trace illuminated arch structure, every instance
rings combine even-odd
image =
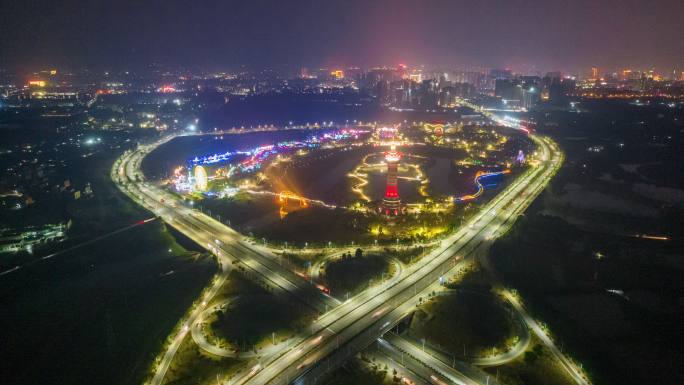
[[[293,209],[288,206],[289,201],[292,200],[299,202],[299,208],[305,208],[309,206],[308,199],[300,196],[290,191],[283,191],[278,194],[278,201],[280,205],[279,213],[281,220]]]
[[[511,169],[504,169],[506,170],[493,172],[478,171],[475,176],[474,181],[477,187],[477,191],[473,194],[470,194],[454,198],[454,202],[463,202],[470,201],[476,199],[484,193],[485,187],[482,183],[482,180],[489,177],[502,175],[511,173]]]
[[[301,208],[302,207],[307,207],[308,205],[308,199],[300,196],[290,191],[283,191],[279,193],[278,194],[278,199],[280,204],[286,206],[287,206],[289,200],[293,200],[298,202]]]

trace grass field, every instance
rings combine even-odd
[[[347,292],[351,296],[367,288],[371,282],[375,283],[382,278],[383,272],[385,279],[389,278],[391,273],[390,268],[391,266],[385,257],[373,255],[359,257],[353,256],[334,260],[325,266],[324,282],[330,290],[331,295],[341,299],[346,297]]]
[[[210,306],[232,299],[225,310],[220,310],[206,320],[208,324],[204,331],[209,333],[208,340],[212,341],[223,340],[222,346],[232,346],[244,351],[261,348],[271,343],[272,332],[278,342],[292,335],[295,329],[309,323],[313,315],[305,307],[289,297],[278,297],[267,292],[248,278],[238,270],[233,270],[218,294],[209,305]],[[245,369],[246,360],[218,357],[202,351],[188,334],[183,342],[172,362],[165,380],[165,384],[215,384],[217,380],[226,381],[233,375]]]
[[[429,247],[417,246],[419,247],[395,248],[385,248],[384,253],[387,257],[395,258],[406,265],[416,262],[431,251],[434,247]]]
[[[168,335],[216,270],[214,260],[197,251],[196,245],[172,233],[159,221],[152,222],[43,261],[41,257],[81,243],[153,216],[119,192],[108,176],[118,150],[104,150],[86,158],[73,157],[57,177],[58,182],[70,178],[72,185],[83,187],[87,181],[91,183],[94,195],[77,200],[52,194],[36,197],[38,202],[23,213],[30,224],[40,215],[51,220],[55,216],[41,208],[48,206],[59,210],[59,215],[73,222],[66,242],[36,249],[34,256],[21,254],[2,261],[11,265],[35,260],[39,262],[0,278],[0,295],[3,299],[3,315],[0,319],[3,334],[0,352],[0,370],[3,384],[92,384],[115,385],[140,383]]]
[[[481,357],[491,354],[494,348],[502,351],[506,349],[508,341],[515,336],[515,326],[511,316],[501,302],[492,295],[461,291],[451,293],[431,298],[418,308],[412,319],[410,333],[415,338],[424,339],[429,343],[443,350],[462,357],[465,349],[465,357]]]
[[[139,383],[169,333],[215,271],[215,261],[199,253],[187,251],[177,243],[160,222],[152,222],[59,257],[5,277],[0,282],[0,294],[4,300],[4,315],[0,320],[4,336],[0,356],[4,382],[22,384],[134,384]]]
[[[354,241],[358,244],[372,242],[373,237],[367,230],[371,223],[369,217],[357,212],[353,212],[342,209],[335,210],[313,206],[304,209],[295,211],[289,214],[282,219],[254,230],[255,236],[281,243],[286,241],[301,247],[307,242],[311,246],[317,244],[324,245],[328,242],[348,244]]]
[[[164,381],[164,385],[177,385],[216,384],[216,380],[225,380],[242,369],[244,370],[245,362],[232,358],[216,357],[202,352],[196,345],[191,338],[187,337],[181,345],[168,371]]]
[[[312,321],[314,314],[294,299],[289,297],[280,297],[273,294],[254,294],[250,295],[240,295],[224,310],[220,310],[216,312],[210,326],[213,332],[218,338],[223,339],[243,351],[251,350],[255,347],[260,348],[272,343],[272,333],[275,333],[276,343],[292,336]]]
[[[513,361],[502,366],[488,368],[484,369],[493,376],[506,385],[534,385],[538,384],[551,385],[573,385],[575,383],[566,373],[559,362],[548,349],[541,344],[539,340],[533,337],[533,340],[525,354]]]
[[[392,376],[384,366],[378,365],[368,360],[359,358],[352,358],[346,362],[343,366],[335,370],[326,376],[321,380],[321,384],[328,385],[388,385],[393,383]]]

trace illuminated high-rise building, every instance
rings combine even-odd
[[[599,71],[598,67],[592,67],[591,69],[591,73],[592,79],[594,79],[595,80],[600,78]]]
[[[422,71],[418,70],[411,73],[408,76],[411,81],[418,83],[422,82],[423,78],[423,76]]]
[[[382,209],[385,215],[399,215],[401,203],[398,190],[398,179],[397,175],[398,171],[398,163],[401,158],[401,154],[392,146],[391,150],[385,153],[385,160],[387,164],[387,176],[385,193],[383,199]]]
[[[334,79],[339,80],[344,78],[345,77],[344,72],[343,70],[334,70],[330,72],[330,76]]]

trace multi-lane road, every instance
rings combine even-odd
[[[166,351],[157,365],[152,383],[161,384],[175,354],[193,324],[201,320],[201,314],[223,284],[231,266],[237,261],[245,268],[259,275],[274,292],[291,294],[297,296],[317,311],[335,306],[338,302],[330,297],[321,294],[319,290],[302,280],[293,273],[281,268],[276,258],[271,254],[245,242],[240,234],[209,217],[183,205],[174,197],[160,189],[145,183],[140,168],[141,159],[152,149],[170,139],[166,139],[149,146],[142,146],[138,150],[124,154],[115,164],[112,170],[112,177],[123,191],[137,202],[149,209],[169,224],[217,256],[221,271],[183,322],[175,336],[170,340]]]
[[[456,260],[467,256],[484,242],[491,240],[514,216],[519,205],[525,205],[543,189],[561,161],[560,155],[551,152],[548,139],[533,138],[540,147],[540,166],[533,168],[520,177],[488,204],[468,224],[447,239],[433,252],[405,270],[402,279],[366,300],[354,298],[339,307],[353,308],[333,322],[322,332],[303,341],[302,345],[289,351],[267,363],[246,382],[250,384],[272,383],[283,384],[298,378],[312,366],[337,350],[339,346],[354,343],[358,347],[371,342],[413,309],[418,298],[425,289],[429,290],[440,278],[456,265]],[[318,372],[312,369],[312,373],[300,378],[305,380],[318,377]]]
[[[548,139],[534,138],[540,147],[540,165],[523,175],[485,207],[468,225],[444,242],[442,247],[423,259],[419,265],[409,270],[403,280],[368,302],[355,304],[360,309],[361,317],[349,320],[344,319],[340,320],[340,329],[336,329],[335,338],[323,336],[325,342],[307,352],[298,352],[297,357],[284,355],[272,367],[268,367],[256,374],[254,383],[261,383],[266,376],[272,376],[274,371],[283,370],[274,379],[276,383],[284,383],[299,375],[296,369],[300,372],[309,365],[336,350],[329,346],[335,346],[346,340],[355,343],[357,348],[370,343],[413,309],[424,287],[423,296],[435,288],[439,277],[451,266],[450,259],[454,256],[467,256],[499,234],[513,220],[517,217],[519,207],[526,207],[544,187],[557,168],[563,157],[549,145]],[[386,306],[390,303],[391,313],[375,322],[370,316]],[[320,375],[314,370],[306,379],[316,378]]]
[[[465,226],[441,243],[435,250],[407,268],[396,278],[374,287],[340,304],[280,265],[275,257],[267,251],[249,244],[235,231],[208,216],[186,207],[173,196],[145,182],[139,164],[147,153],[169,139],[146,146],[125,154],[114,164],[112,177],[125,193],[217,256],[222,270],[175,334],[156,368],[153,384],[161,384],[165,374],[178,347],[192,325],[200,319],[206,305],[221,287],[230,265],[237,261],[247,268],[259,274],[273,291],[295,295],[316,310],[323,313],[307,332],[296,338],[289,348],[265,358],[235,382],[249,384],[286,384],[295,380],[302,383],[313,380],[345,358],[371,343],[387,331],[413,309],[421,296],[438,287],[439,278],[449,274],[458,263],[505,230],[544,188],[562,161],[562,155],[549,139],[530,136],[539,146],[539,165],[528,170],[491,201]]]

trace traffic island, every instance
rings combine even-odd
[[[567,385],[577,384],[567,373],[560,362],[542,342],[534,335],[530,344],[525,353],[514,360],[506,364],[501,366],[485,368],[484,370],[501,383],[509,385],[524,384]]]
[[[371,286],[391,277],[397,268],[385,257],[377,255],[364,256],[362,250],[358,248],[354,256],[350,252],[329,262],[322,267],[323,271],[321,275],[321,280],[331,295],[341,300],[351,297]]]
[[[197,384],[216,384],[217,379],[220,381],[225,381],[233,375],[244,369],[246,361],[242,361],[234,358],[219,357],[214,355],[209,354],[199,348],[191,338],[186,338],[178,349],[164,379],[164,384],[184,385]]]
[[[344,366],[329,373],[319,383],[329,385],[356,385],[360,384],[367,385],[386,385],[395,384],[398,382],[393,380],[393,374],[387,364],[362,353],[346,362]]]
[[[230,346],[236,353],[251,352],[260,355],[275,346],[285,342],[312,322],[316,314],[304,305],[285,297],[278,296],[271,294],[254,294],[237,297],[225,305],[216,309],[205,321],[207,326],[205,330],[209,335],[208,339],[218,341],[219,345],[225,347]]]
[[[494,357],[509,351],[520,339],[520,327],[511,313],[507,305],[491,294],[465,290],[448,290],[426,298],[413,315],[407,335],[421,345],[426,344],[434,349],[467,361],[479,360],[483,358]]]

